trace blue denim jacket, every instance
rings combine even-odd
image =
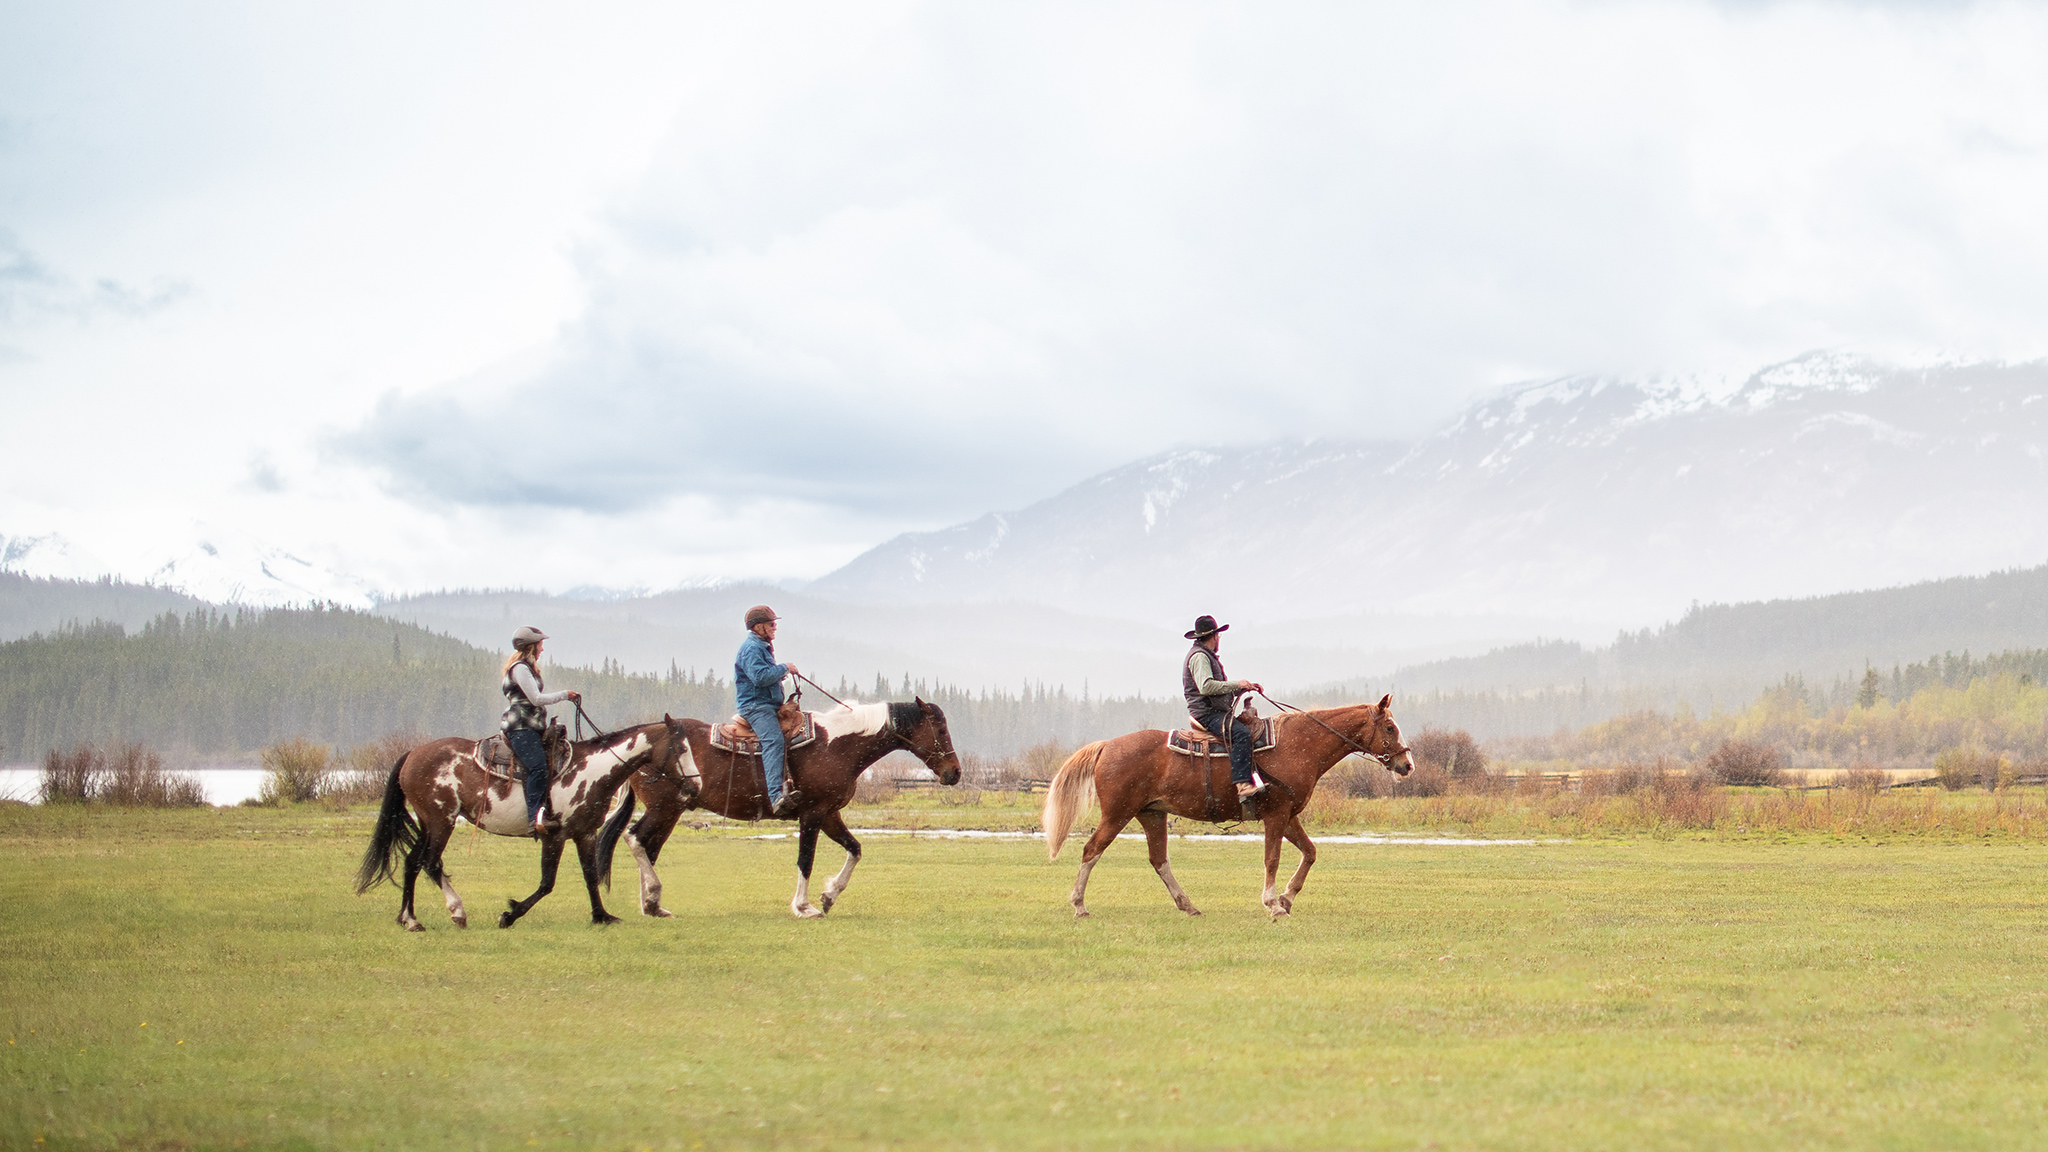
[[[777,709],[785,699],[782,682],[787,672],[787,666],[774,661],[772,646],[757,634],[749,632],[738,651],[735,664],[735,687],[737,707],[743,712],[752,707],[763,706]]]

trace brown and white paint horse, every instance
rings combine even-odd
[[[522,785],[490,774],[476,757],[476,740],[447,738],[420,745],[402,756],[391,771],[380,815],[357,876],[358,895],[383,880],[394,880],[393,856],[404,852],[403,898],[396,922],[410,931],[424,930],[414,913],[415,883],[421,871],[441,887],[451,920],[458,927],[467,927],[466,910],[443,864],[443,854],[458,817],[485,831],[514,838],[534,835]],[[601,904],[595,867],[595,845],[613,796],[625,779],[643,768],[659,772],[681,793],[689,791],[694,769],[680,729],[684,721],[668,718],[571,744],[569,758],[550,784],[548,805],[561,822],[542,839],[540,888],[524,900],[511,899],[498,924],[507,929],[552,890],[566,840],[575,841],[589,893],[594,924],[617,923]],[[408,801],[418,820],[407,812]]]
[[[1103,818],[1084,847],[1081,866],[1070,898],[1076,917],[1088,917],[1084,892],[1095,862],[1132,818],[1138,819],[1147,835],[1151,863],[1179,910],[1192,916],[1201,914],[1174,879],[1167,857],[1167,817],[1171,815],[1217,824],[1241,819],[1227,756],[1188,756],[1169,750],[1166,731],[1145,730],[1084,746],[1064,763],[1050,783],[1041,818],[1050,858],[1056,859],[1091,789],[1099,800]],[[1317,855],[1298,818],[1322,776],[1353,750],[1347,737],[1396,773],[1406,775],[1414,764],[1391,713],[1391,695],[1377,703],[1280,715],[1274,721],[1275,748],[1254,756],[1260,772],[1272,785],[1258,800],[1265,836],[1265,883],[1261,901],[1274,918],[1288,914]],[[1302,853],[1301,863],[1284,892],[1275,892],[1283,836]]]
[[[842,895],[862,854],[839,812],[852,799],[859,776],[883,756],[899,750],[912,752],[946,785],[956,784],[962,771],[941,708],[918,699],[911,703],[858,704],[814,714],[819,740],[788,753],[788,769],[803,798],[798,814],[798,878],[790,909],[800,918],[823,917]],[[653,865],[683,811],[700,807],[734,819],[760,820],[771,816],[759,759],[709,747],[709,725],[684,719],[688,748],[703,772],[696,796],[677,786],[675,774],[641,770],[632,777],[630,792],[606,825],[599,847],[598,870],[608,879],[613,849],[623,835],[640,870],[642,913],[652,916],[671,916],[661,905],[662,885]],[[846,862],[813,905],[807,893],[820,831],[848,852]],[[647,811],[636,823],[632,821],[636,797]]]

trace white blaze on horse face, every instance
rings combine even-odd
[[[814,714],[814,722],[825,732],[827,741],[850,735],[871,735],[881,732],[889,723],[889,706],[886,702],[854,705]]]
[[[701,788],[702,779],[694,760],[694,755],[687,740],[682,740],[678,737],[681,744],[681,751],[677,766],[678,770],[682,777],[697,785]]]

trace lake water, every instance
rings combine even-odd
[[[217,767],[185,770],[185,774],[196,776],[201,782],[207,801],[215,806],[233,806],[259,795],[263,772],[260,768],[236,767]],[[0,767],[0,799],[12,799],[35,803],[41,776],[40,766],[16,766]]]

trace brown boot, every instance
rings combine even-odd
[[[786,788],[781,799],[772,807],[771,816],[777,819],[787,819],[795,817],[799,812],[803,798],[801,792],[793,788]]]

